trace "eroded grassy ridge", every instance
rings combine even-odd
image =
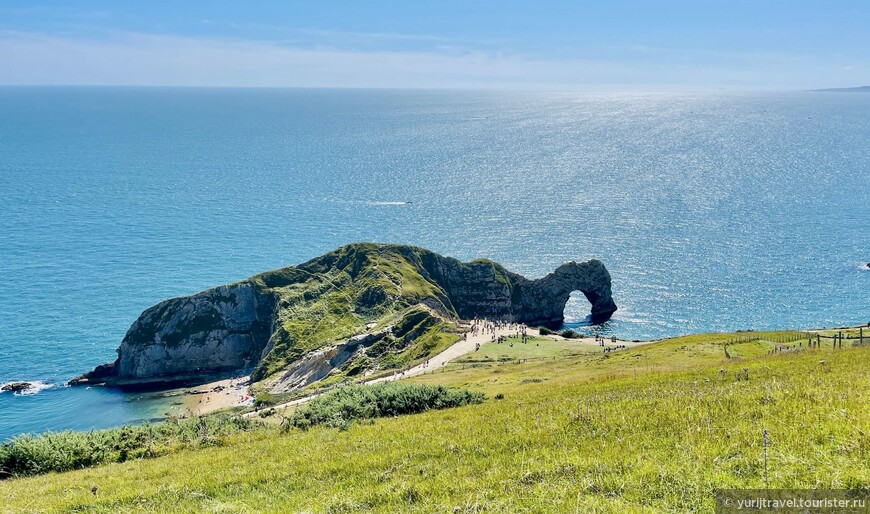
[[[276,329],[270,340],[271,349],[252,375],[255,380],[267,377],[284,369],[293,362],[311,351],[348,338],[365,330],[367,323],[382,327],[400,320],[404,311],[426,299],[432,301],[445,296],[438,286],[421,275],[421,268],[415,266],[403,252],[422,251],[411,247],[393,247],[362,243],[347,246],[301,265],[265,273],[251,279],[257,286],[269,288],[277,297],[280,313]],[[450,307],[440,304],[442,312],[451,313]]]
[[[0,503],[10,512],[115,512],[154,511],[209,512],[612,512],[711,511],[713,488],[763,486],[762,430],[770,432],[768,473],[771,487],[870,489],[870,377],[870,348],[812,350],[739,359],[723,358],[728,335],[700,335],[605,355],[582,355],[556,360],[454,367],[416,380],[465,385],[476,390],[505,393],[503,400],[350,426],[346,431],[320,427],[279,436],[257,432],[235,435],[226,447],[208,448],[155,459],[0,483]]]

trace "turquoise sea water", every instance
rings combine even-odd
[[[618,312],[602,331],[629,338],[650,338],[703,331],[840,325],[870,322],[870,272],[860,268],[870,257],[870,95],[821,93],[665,95],[303,90],[0,88],[0,381],[37,380],[52,386],[30,396],[0,393],[0,439],[26,431],[93,428],[162,416],[167,403],[100,389],[63,388],[57,384],[112,358],[128,326],[142,310],[164,298],[191,293],[273,268],[298,263],[352,241],[412,243],[463,259],[488,256],[529,277],[541,276],[567,260],[602,259],[611,271]],[[578,300],[569,304],[568,317],[581,325],[589,306]]]

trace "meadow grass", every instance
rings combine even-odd
[[[483,344],[478,351],[467,354],[454,361],[456,363],[492,362],[490,361],[502,362],[520,359],[557,359],[582,354],[600,353],[602,348],[586,343],[580,343],[574,340],[567,340],[561,339],[555,340],[545,337],[529,337],[526,343],[522,342],[521,338],[509,337],[503,343],[491,342]]]
[[[753,350],[753,356],[725,358],[724,346],[734,334],[701,334],[606,354],[572,355],[554,359],[449,365],[434,373],[413,378],[412,382],[453,385],[494,394],[482,404],[353,424],[343,429],[315,427],[305,431],[256,431],[228,436],[224,446],[184,451],[169,456],[64,473],[0,482],[0,512],[663,512],[711,512],[715,487],[764,487],[763,430],[770,433],[768,472],[771,488],[841,488],[870,491],[870,372],[870,348],[821,349],[770,354]],[[782,339],[787,333],[753,333],[764,341]]]

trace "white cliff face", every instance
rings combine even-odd
[[[188,297],[167,300],[145,311],[131,327],[121,344],[117,364],[117,376],[119,381],[207,372],[226,371],[246,368],[256,364],[272,330],[274,315],[274,301],[269,294],[262,294],[252,283],[241,283],[216,288]]]

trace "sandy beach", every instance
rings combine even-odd
[[[253,399],[249,391],[249,376],[230,378],[200,385],[185,391],[185,408],[188,413],[194,415],[205,415],[225,408],[253,404]]]

